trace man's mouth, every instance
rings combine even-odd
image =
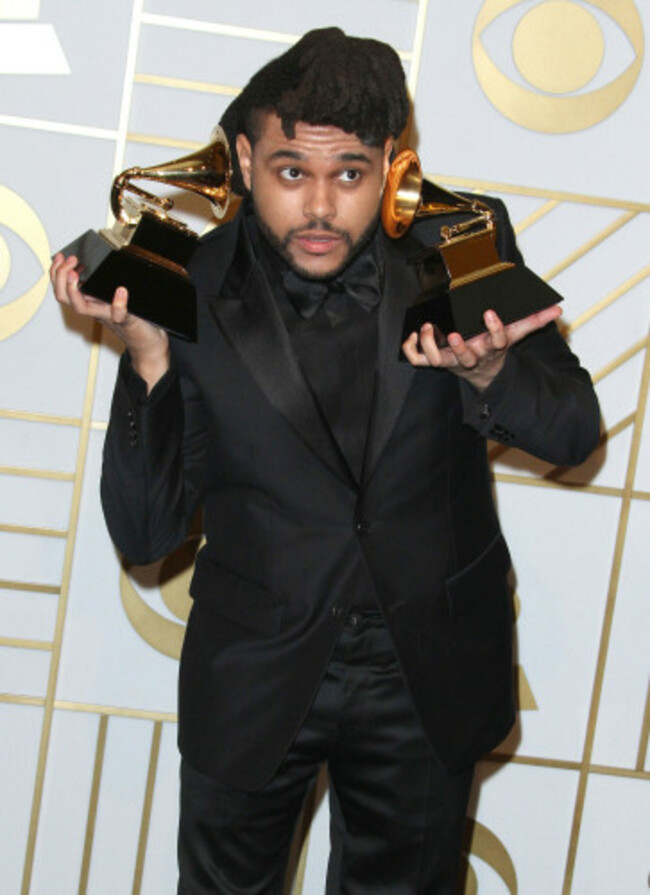
[[[334,248],[340,245],[342,238],[336,234],[329,232],[324,232],[305,231],[294,235],[294,239],[301,249],[307,253],[317,255],[326,254]]]

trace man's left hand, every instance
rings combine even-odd
[[[485,311],[484,320],[487,331],[465,341],[459,333],[449,333],[446,347],[439,347],[436,341],[434,327],[428,323],[421,328],[420,333],[413,333],[402,345],[405,356],[412,365],[418,367],[432,367],[446,369],[467,381],[479,391],[486,389],[502,369],[508,348],[532,332],[543,327],[560,316],[561,312],[559,305],[555,305],[505,326],[493,310]]]

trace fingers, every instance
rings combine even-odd
[[[423,367],[433,366],[438,367],[444,365],[443,350],[439,348],[436,340],[434,327],[428,323],[423,325],[419,333],[413,332],[403,344],[402,349],[408,361],[414,366]]]
[[[490,337],[491,348],[497,351],[505,349],[509,343],[508,334],[505,327],[497,314],[492,310],[487,310],[484,314],[484,322]]]
[[[62,254],[58,253],[54,258],[50,270],[50,277],[56,299],[63,304],[70,304],[70,299],[68,295],[68,283],[78,263],[76,256],[71,256],[64,258]]]
[[[507,325],[509,343],[514,344],[530,333],[545,326],[549,323],[557,319],[561,316],[562,310],[559,305],[554,305]]]
[[[54,258],[49,271],[55,297],[60,304],[67,305],[81,315],[89,316],[111,325],[123,325],[127,320],[128,312],[127,308],[128,298],[127,290],[122,287],[118,288],[111,304],[84,294],[80,289],[79,280],[79,263],[77,258],[73,255],[64,258],[60,252]]]

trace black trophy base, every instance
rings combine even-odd
[[[93,230],[89,230],[61,250],[64,256],[75,255],[79,259],[80,288],[86,295],[111,303],[116,287],[125,287],[129,292],[128,308],[130,312],[188,341],[197,341],[197,327],[196,295],[194,287],[187,277],[125,247],[116,250],[106,238]]]
[[[402,342],[414,332],[418,332],[424,323],[431,323],[437,328],[440,345],[446,344],[446,336],[456,331],[466,340],[486,330],[483,318],[486,310],[494,310],[505,325],[509,324],[562,301],[562,297],[543,280],[523,265],[517,265],[496,274],[486,276],[464,285],[451,289],[440,286],[424,293],[419,301],[407,309],[404,319]]]

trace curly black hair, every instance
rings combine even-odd
[[[233,189],[241,194],[244,190],[234,148],[236,135],[244,132],[253,145],[259,135],[260,112],[273,111],[280,117],[284,133],[291,139],[295,133],[295,125],[298,121],[313,125],[331,125],[358,136],[360,140],[370,146],[381,146],[389,136],[397,138],[406,126],[410,108],[403,69],[397,53],[387,44],[374,40],[347,36],[341,29],[332,27],[310,31],[285,53],[272,60],[255,74],[240,94],[226,110],[220,122],[226,133],[233,153]]]

